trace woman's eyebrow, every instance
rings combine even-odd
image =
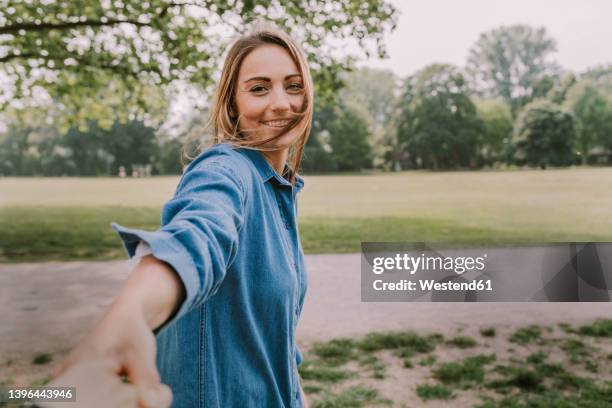
[[[243,82],[246,83],[252,81],[258,80],[260,81],[271,82],[271,79],[267,77],[259,76],[255,77],[253,77],[246,80]],[[303,75],[295,73],[297,74],[292,74],[285,76],[285,80],[295,77],[300,77]]]

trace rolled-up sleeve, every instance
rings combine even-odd
[[[187,171],[183,176],[174,197],[163,207],[161,228],[155,232],[126,228],[115,223],[111,225],[118,233],[130,258],[134,256],[139,241],[146,242],[156,258],[169,264],[179,276],[185,288],[186,297],[179,309],[162,327],[167,327],[191,310],[216,293],[237,252],[239,234],[243,224],[246,194],[244,184],[229,163],[217,161],[204,161]]]

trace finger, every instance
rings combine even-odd
[[[153,389],[149,389],[143,394],[141,396],[139,408],[169,408],[172,402],[172,394],[171,390],[168,386],[164,384],[160,384],[157,388]]]
[[[133,349],[127,354],[127,360],[124,368],[130,380],[137,390],[144,407],[149,408],[154,408],[165,405],[159,405],[159,401],[164,398],[165,392],[161,390],[161,379],[155,363],[155,352],[154,348],[147,351],[145,347]]]
[[[134,385],[139,386],[144,385],[148,385],[154,388],[160,384],[160,376],[155,363],[155,353],[143,351],[142,349],[138,349],[134,350],[131,350],[126,357],[124,369],[126,373]]]
[[[138,394],[135,388],[128,385],[122,384],[119,389],[120,389],[118,397],[118,401],[119,407],[124,408],[133,408],[138,406]]]

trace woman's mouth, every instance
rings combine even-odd
[[[262,121],[261,123],[266,126],[268,127],[275,128],[283,128],[290,124],[291,120],[273,120],[271,121]]]

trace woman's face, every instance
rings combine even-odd
[[[252,140],[263,140],[279,134],[296,115],[301,111],[305,96],[303,80],[299,70],[287,51],[280,46],[271,44],[258,47],[249,53],[243,61],[239,71],[235,99],[239,117],[239,128],[246,137]],[[287,148],[295,142],[299,136],[299,129],[295,127],[282,136],[261,146],[271,148]]]

